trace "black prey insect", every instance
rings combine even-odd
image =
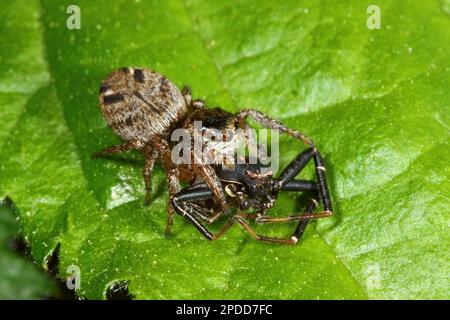
[[[246,109],[233,114],[218,108],[207,108],[203,100],[193,100],[189,87],[185,86],[181,91],[169,80],[160,74],[147,69],[128,67],[114,71],[101,83],[99,100],[102,112],[109,126],[125,141],[121,144],[109,147],[95,154],[95,157],[137,149],[146,158],[143,172],[146,190],[145,203],[150,204],[151,186],[151,175],[156,161],[160,162],[166,171],[169,188],[169,198],[166,235],[170,234],[175,212],[183,216],[190,222],[209,240],[217,239],[236,222],[243,226],[255,239],[266,241],[292,244],[297,242],[308,220],[332,215],[332,206],[327,185],[322,157],[311,140],[299,131],[292,129],[256,110]],[[196,130],[194,123],[201,120],[203,130],[214,128],[222,131],[248,128],[247,120],[248,116],[264,127],[274,129],[300,140],[307,145],[308,149],[298,155],[282,172],[277,179],[260,165],[240,164],[231,167],[204,163],[197,161],[198,155],[193,150],[190,156],[193,160],[191,164],[177,164],[172,161],[171,152],[173,145],[171,134],[177,129],[184,129],[192,133]],[[266,211],[273,206],[277,194],[282,191],[313,192],[314,196],[303,215],[294,215],[281,218],[267,216]],[[300,221],[292,238],[287,239],[273,238],[257,235],[246,222],[246,218],[253,218],[258,222],[273,222]],[[296,180],[295,178],[311,159],[314,161],[317,181]],[[223,229],[214,235],[206,229],[203,223],[211,223],[224,214],[228,219]],[[180,181],[188,181],[190,186],[180,191]],[[242,213],[249,208],[257,210],[258,214],[254,215]],[[320,201],[324,210],[315,214],[313,212]]]
[[[210,224],[221,216],[221,212],[215,214],[214,207],[207,204],[214,196],[210,188],[204,183],[195,184],[182,190],[173,197],[172,204],[178,214],[182,215],[189,221],[209,240],[214,240],[220,237],[232,226],[236,223],[240,224],[255,239],[270,242],[296,244],[301,237],[309,220],[326,217],[332,214],[326,187],[313,181],[295,179],[295,177],[316,154],[313,148],[309,148],[297,156],[282,172],[278,178],[274,178],[271,171],[259,164],[237,164],[232,171],[219,166],[216,171],[227,196],[227,200],[233,207],[238,209],[237,213],[230,216],[222,228],[214,235],[203,224]],[[267,210],[272,208],[279,192],[283,191],[298,192],[309,192],[313,194],[305,213],[301,215],[293,215],[282,217],[271,217],[266,214]],[[284,239],[269,237],[257,234],[245,220],[251,219],[261,223],[300,221],[291,237]],[[318,205],[318,198],[324,198],[324,207],[330,209],[314,215],[313,211]],[[318,178],[321,172],[320,166],[322,160],[318,154],[319,167],[316,171]],[[244,213],[249,209],[253,209],[257,214],[250,214]]]

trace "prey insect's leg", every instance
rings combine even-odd
[[[315,181],[301,180],[291,179],[293,180],[286,182],[280,190],[284,191],[305,192],[303,191],[310,192],[314,192],[317,196],[318,190],[318,186]],[[311,219],[311,212],[306,212],[305,214],[299,215],[293,215],[285,217],[271,217],[264,215],[260,215],[255,218],[256,221],[261,223],[268,222],[281,222],[300,221],[304,220]],[[313,203],[315,203],[314,210],[318,204],[316,200],[312,199]],[[314,218],[326,217],[320,214],[313,217]],[[328,214],[325,216],[329,216]]]
[[[213,195],[212,191],[206,186],[195,186],[192,188],[187,188],[182,190],[178,193],[171,199],[172,205],[176,212],[178,214],[185,217],[190,223],[194,225],[201,234],[208,239],[210,240],[214,239],[212,233],[199,222],[186,208],[181,205],[181,203],[199,200],[203,200],[212,199]]]
[[[256,240],[275,243],[286,244],[295,244],[298,242],[291,238],[289,238],[285,239],[272,237],[269,237],[257,234],[248,224],[241,216],[237,215],[233,217],[239,224],[243,226],[246,231]]]
[[[322,204],[323,204],[324,211],[314,215],[294,215],[280,218],[263,216],[257,218],[257,222],[271,222],[296,221],[306,219],[312,219],[332,216],[332,206],[325,175],[325,169],[324,164],[319,152],[315,147],[311,147],[301,153],[284,169],[277,180],[277,186],[279,190],[294,191],[317,191]],[[312,157],[314,159],[317,183],[310,182],[294,179],[304,168],[311,159]]]
[[[217,212],[216,214],[207,220],[207,224],[211,224],[217,220],[221,215],[222,217],[222,212]]]
[[[302,133],[294,129],[288,127],[279,121],[271,118],[259,111],[252,109],[246,109],[237,113],[236,116],[237,122],[240,123],[248,117],[251,117],[260,124],[265,127],[276,130],[289,135],[304,142],[306,144],[312,146],[314,145],[312,140]]]
[[[314,147],[312,147],[303,152],[289,165],[283,171],[278,179],[280,190],[288,190],[293,191],[296,183],[299,191],[307,185],[301,186],[297,180],[293,180],[296,175],[301,171],[312,157],[314,159],[317,182],[316,186],[318,194],[324,210],[317,214],[310,214],[290,216],[285,218],[284,220],[273,220],[276,219],[283,219],[281,218],[277,218],[269,219],[265,217],[259,220],[259,222],[269,222],[269,220],[274,222],[279,221],[295,221],[305,219],[311,219],[327,217],[331,216],[333,214],[331,198],[329,192],[325,174],[325,168],[323,160],[318,150]]]
[[[316,182],[315,181],[303,180],[298,180],[294,179],[290,181],[289,181],[285,184],[283,186],[280,190],[287,191],[298,191],[296,192],[310,191],[317,192],[318,190],[318,186]]]
[[[215,240],[219,238],[225,234],[234,224],[235,223],[235,219],[231,217],[232,218],[228,218],[227,222],[224,225],[217,233],[213,235],[213,239],[211,240]]]
[[[306,212],[302,214],[298,214],[281,217],[274,217],[263,215],[256,218],[255,221],[259,223],[268,223],[285,222],[289,222],[306,220],[324,218],[332,216],[333,212],[329,209],[331,204],[328,204],[328,208],[325,204],[326,203],[322,201],[325,210],[315,214],[311,212]],[[315,202],[314,209],[318,206],[318,202],[314,198],[310,201]],[[320,189],[318,193],[320,197]],[[292,189],[289,191],[293,191]]]
[[[262,216],[255,218],[256,222],[261,223],[272,223],[285,222],[289,222],[307,220],[315,219],[324,218],[330,217],[332,214],[332,212],[326,211],[322,211],[322,212],[315,214],[311,213],[311,214],[306,213],[298,215],[293,215],[285,217],[276,217]]]
[[[300,180],[292,179],[292,180],[284,184],[280,191],[308,192],[312,192],[317,193],[318,189],[318,184],[314,181],[304,180]],[[272,217],[266,216],[265,212],[259,212],[255,214],[240,213],[239,215],[244,218],[249,219],[255,220],[258,222],[273,222],[294,221],[298,221],[298,219],[293,219],[290,217]],[[293,216],[297,218],[297,215]]]
[[[326,218],[330,217],[333,213],[330,211],[326,211],[326,210],[318,213],[306,212],[302,214],[298,214],[292,215],[285,217],[277,217],[261,216],[255,219],[258,223],[284,222],[301,221],[315,219]],[[317,207],[319,203],[314,198],[310,200],[314,203],[314,205],[313,210]]]
[[[246,219],[249,219],[254,220],[258,219],[261,215],[260,213],[252,214],[242,213],[242,212],[238,215]]]
[[[145,163],[143,171],[144,178],[146,191],[144,204],[149,206],[151,199],[151,177],[153,170],[156,158],[157,158],[158,154],[156,150],[151,150],[146,148],[144,152],[144,154],[146,157]]]
[[[193,224],[202,235],[209,240],[215,240],[222,236],[234,223],[234,219],[230,218],[228,220],[222,228],[222,229],[215,234],[208,230],[190,210],[182,205],[194,201],[199,201],[204,200],[213,199],[214,194],[206,184],[202,184],[184,189],[176,194],[172,200],[172,204],[178,214],[185,217],[191,224]]]
[[[325,174],[326,169],[322,158],[318,150],[315,149],[314,161],[315,163],[315,168],[318,181],[319,193],[320,198],[324,208],[324,213],[328,213],[329,215],[333,214],[332,204],[327,182]]]
[[[297,242],[300,240],[304,233],[309,222],[308,218],[299,222],[291,238],[292,239]],[[306,210],[305,209],[306,214],[312,214],[317,206],[317,202],[315,199],[311,199],[311,201]]]
[[[295,244],[299,241],[303,234],[307,226],[309,219],[302,219],[298,224],[292,236],[289,238],[280,239],[280,238],[269,237],[257,234],[247,223],[243,220],[241,215],[234,216],[238,222],[248,231],[253,238],[257,240],[276,243],[287,244],[291,244],[291,245]],[[317,205],[317,201],[311,198],[311,202],[305,210],[306,214],[305,215],[311,216],[313,212]]]
[[[111,154],[119,153],[129,151],[135,149],[139,149],[143,147],[144,145],[141,141],[133,140],[135,141],[130,141],[122,144],[111,146],[100,151],[96,153],[91,157],[96,158],[103,156]]]
[[[313,157],[316,149],[312,147],[305,150],[298,155],[281,173],[279,177],[277,182],[278,188],[282,188],[289,182],[295,178],[304,168]]]

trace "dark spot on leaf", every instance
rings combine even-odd
[[[47,260],[46,264],[47,266],[47,271],[56,281],[59,290],[56,296],[52,297],[46,297],[49,299],[69,300],[73,300],[77,298],[74,290],[69,290],[66,283],[66,279],[64,279],[64,270],[59,276],[59,262],[60,246],[59,242]],[[79,300],[82,297],[78,297]]]
[[[49,257],[46,263],[48,272],[52,275],[56,277],[58,273],[59,261],[60,244],[58,243],[57,245],[50,256]]]
[[[10,249],[18,253],[23,256],[27,257],[31,257],[31,252],[29,247],[22,236],[16,236],[16,237],[8,242],[8,245]]]

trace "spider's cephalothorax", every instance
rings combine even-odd
[[[220,208],[219,214],[231,216],[230,197],[234,194],[235,201],[231,203],[241,209],[251,208],[264,212],[273,205],[279,190],[289,190],[292,186],[290,182],[310,159],[315,159],[318,184],[318,192],[323,204],[325,214],[331,214],[331,204],[326,183],[322,161],[312,141],[300,132],[290,128],[258,111],[250,109],[242,110],[234,115],[219,108],[208,109],[202,100],[193,100],[189,87],[184,87],[181,91],[169,80],[159,73],[143,68],[129,67],[116,70],[101,83],[99,100],[102,112],[109,126],[124,140],[123,144],[112,146],[95,154],[95,157],[137,149],[145,156],[144,175],[146,190],[145,203],[150,203],[151,185],[151,176],[155,162],[160,161],[167,172],[170,193],[166,234],[169,234],[173,222],[175,195],[180,193],[180,180],[188,181],[192,185],[204,185],[211,194],[207,202],[213,200],[214,206]],[[185,129],[192,134],[199,130],[204,133],[216,129],[226,135],[229,130],[248,128],[246,117],[251,117],[264,127],[280,131],[298,139],[310,146],[308,157],[301,158],[284,173],[285,177],[273,178],[271,173],[263,172],[261,168],[229,165],[225,163],[221,165],[199,161],[199,155],[193,150],[190,156],[192,163],[182,164],[173,161],[171,151],[173,146],[172,133],[177,129]],[[202,140],[203,145],[212,145],[211,156],[216,156],[228,148],[229,144]],[[202,206],[192,203],[200,212],[209,212],[202,201]],[[188,220],[198,227],[198,221],[194,218]],[[235,177],[230,180],[224,179],[227,174]],[[199,120],[202,124],[200,130],[195,125]],[[184,216],[184,212],[176,211]],[[207,236],[210,240],[215,237]]]

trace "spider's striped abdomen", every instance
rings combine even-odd
[[[185,100],[179,89],[169,80],[160,74],[156,72],[146,69],[129,67],[116,70],[103,81],[100,87],[100,94],[99,101],[104,116],[109,126],[125,141],[138,140],[142,142],[146,142],[156,135],[165,135],[169,134],[174,125],[187,113],[187,108]]]

